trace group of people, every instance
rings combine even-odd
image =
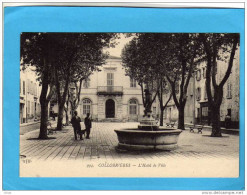
[[[86,133],[86,139],[90,139],[90,133],[92,125],[92,118],[91,120],[90,115],[88,112],[86,118],[84,120],[85,127],[86,129],[82,131],[80,121],[81,123],[81,119],[78,115],[77,117],[78,114],[76,110],[74,113],[74,115],[71,120],[71,123],[73,127],[74,131],[75,140],[77,140],[77,136],[79,133],[80,139],[80,140],[84,140],[83,139],[82,135],[85,133]]]

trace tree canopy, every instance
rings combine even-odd
[[[51,94],[47,96],[47,93],[50,87],[50,92],[53,92],[54,86],[56,86],[57,97],[61,115],[59,118],[61,119],[69,85],[72,82],[76,82],[86,78],[93,71],[97,70],[97,67],[103,64],[105,59],[107,58],[107,54],[104,53],[102,48],[114,46],[114,38],[118,37],[118,34],[114,33],[22,33],[21,38],[21,64],[24,69],[27,66],[34,66],[37,75],[42,85],[42,89],[40,98],[41,106],[44,106],[43,113],[41,113],[41,129],[42,134],[40,137],[46,138],[46,127],[47,117],[46,115],[48,103],[51,98]],[[62,125],[61,120],[59,120],[58,124]]]

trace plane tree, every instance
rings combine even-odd
[[[48,111],[48,105],[54,93],[55,89],[55,79],[54,75],[55,67],[53,63],[53,55],[57,48],[55,44],[53,44],[53,35],[46,33],[22,33],[21,36],[21,61],[20,59],[22,70],[29,66],[35,70],[37,77],[42,87],[40,96],[41,114],[41,119],[40,128],[39,139],[48,139],[47,133]]]
[[[107,55],[103,54],[103,48],[105,47],[114,46],[115,42],[110,41],[118,36],[116,33],[21,33],[21,65],[23,69],[28,66],[32,66],[35,70],[42,87],[40,96],[41,112],[41,121],[39,139],[47,139],[48,106],[54,92],[56,92],[56,96],[58,103],[58,119],[57,128],[58,130],[62,129],[62,122],[65,102],[67,97],[68,89],[71,82],[74,82],[82,77],[95,70],[97,66],[102,65]]]
[[[62,128],[63,117],[65,104],[68,97],[68,93],[70,84],[73,83],[77,87],[77,91],[76,98],[71,97],[70,99],[72,110],[75,110],[78,106],[80,99],[81,85],[83,80],[100,66],[104,63],[107,56],[102,50],[106,47],[114,46],[114,42],[111,41],[118,36],[116,33],[68,33],[62,34],[58,33],[56,39],[57,45],[59,45],[60,50],[55,54],[59,56],[56,63],[55,76],[56,89],[58,104],[58,111],[57,130],[61,130]]]
[[[149,54],[148,50],[143,49],[144,45],[143,46],[143,42],[140,41],[140,35],[138,35],[133,38],[130,42],[126,44],[122,51],[121,58],[122,56],[122,64],[125,69],[126,73],[126,75],[133,79],[137,81],[138,85],[141,87],[142,97],[143,104],[145,109],[144,111],[144,115],[146,115],[148,111],[150,111],[152,105],[157,95],[157,87],[154,87],[154,82],[156,85],[156,73],[155,73],[153,64],[150,64],[148,58]],[[146,98],[144,98],[145,90],[147,90],[147,88],[152,95],[152,97],[151,101],[146,101]]]
[[[184,111],[187,99],[187,92],[189,83],[197,64],[201,63],[203,57],[201,48],[201,44],[198,38],[198,34],[192,33],[174,33],[169,35],[169,42],[167,42],[167,46],[169,49],[166,54],[166,61],[162,61],[165,65],[166,73],[166,78],[170,85],[173,99],[176,106],[178,110],[178,129],[185,129],[184,122]]]
[[[235,33],[204,33],[199,35],[200,40],[203,44],[203,49],[205,53],[206,57],[206,93],[207,91],[209,109],[211,112],[212,131],[211,136],[214,137],[218,137],[222,136],[221,132],[220,119],[220,107],[222,102],[223,96],[223,88],[229,77],[232,69],[235,57],[236,50],[238,49],[239,43],[239,34]],[[222,80],[217,80],[216,77],[217,62],[221,62],[226,65],[226,70]]]
[[[188,85],[194,69],[200,58],[200,44],[198,41],[198,35],[189,33],[137,33],[133,39],[124,49],[122,55],[125,68],[126,66],[127,74],[134,77],[141,84],[145,82],[147,83],[154,80],[158,83],[156,87],[160,103],[161,115],[161,125],[163,125],[163,113],[165,108],[172,97],[179,112],[178,123],[178,129],[184,129],[184,110],[186,102]],[[163,93],[167,91],[167,82],[171,86],[169,87],[171,95],[164,104]]]

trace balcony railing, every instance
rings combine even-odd
[[[123,87],[121,86],[98,86],[97,90],[97,94],[100,95],[123,95]]]

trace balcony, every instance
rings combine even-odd
[[[123,94],[123,87],[121,86],[98,86],[97,89],[97,94],[100,95],[117,95],[122,96]]]

